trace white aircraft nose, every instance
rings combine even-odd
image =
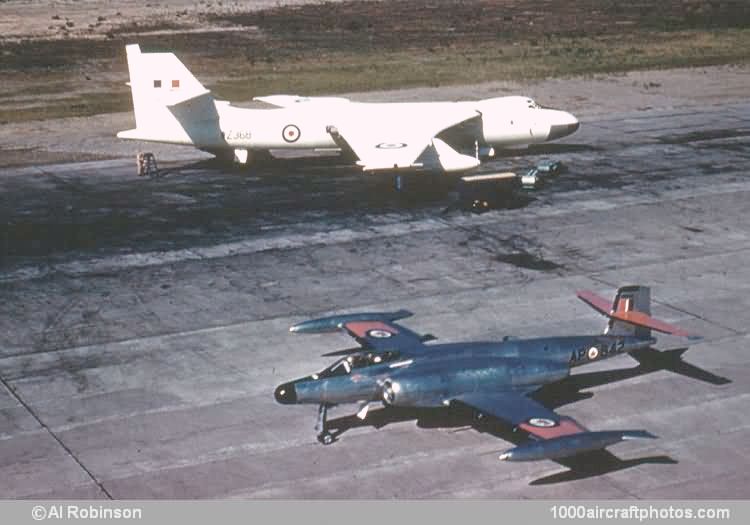
[[[572,134],[579,128],[580,124],[574,115],[564,111],[555,111],[555,112],[549,132],[547,140],[553,140]]]

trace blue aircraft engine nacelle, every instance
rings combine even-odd
[[[519,389],[527,385],[537,385],[562,379],[569,374],[568,364],[550,360],[507,358],[495,358],[480,361],[475,359],[470,366],[464,366],[454,361],[435,363],[429,367],[413,366],[397,371],[381,383],[380,397],[386,405],[399,406],[445,406],[457,393],[468,392],[495,392],[499,385],[509,385]]]
[[[383,382],[382,389],[382,398],[385,404],[390,405],[396,405],[397,397],[402,390],[401,384],[397,381],[393,381],[389,379]]]

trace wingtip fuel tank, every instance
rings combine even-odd
[[[378,312],[346,314],[331,316],[304,321],[289,328],[289,332],[296,333],[306,334],[336,332],[342,326],[347,323],[355,321],[373,321],[392,322],[412,316],[412,312],[403,309],[393,312]]]
[[[656,439],[656,436],[644,430],[618,430],[614,431],[601,431],[576,433],[542,441],[532,441],[505,451],[498,456],[499,461],[535,461],[547,459],[558,459],[586,452],[603,449],[624,440],[639,439]]]

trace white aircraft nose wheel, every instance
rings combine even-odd
[[[323,433],[318,434],[317,438],[319,442],[323,444],[324,445],[329,445],[333,443],[334,441],[334,437],[331,433],[327,432],[323,432]]]

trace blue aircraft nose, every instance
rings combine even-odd
[[[288,382],[290,383],[285,383],[277,387],[274,393],[275,398],[278,403],[283,404],[294,404],[297,400],[297,396],[295,387],[294,382]]]

